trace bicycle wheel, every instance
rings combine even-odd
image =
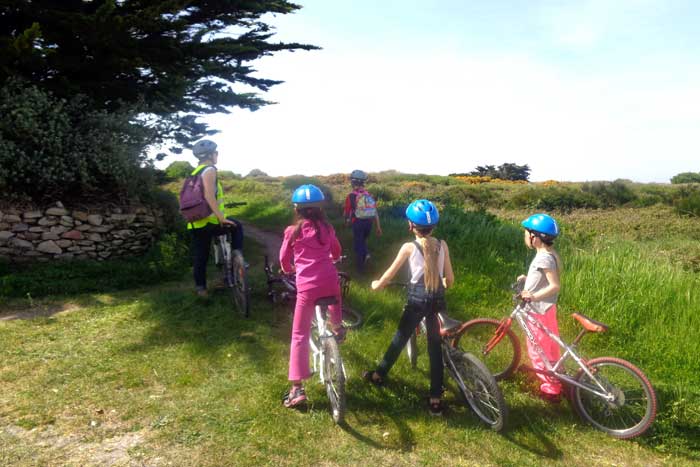
[[[449,348],[450,353],[446,357],[446,362],[450,373],[456,382],[460,392],[479,419],[488,425],[493,431],[499,431],[503,429],[508,412],[506,403],[494,377],[482,362],[472,354]]]
[[[343,304],[342,307],[342,325],[348,329],[353,329],[357,328],[361,325],[363,317],[361,313],[352,308]]]
[[[232,293],[235,304],[239,311],[247,318],[250,314],[250,291],[247,278],[247,273],[245,263],[242,254],[239,250],[233,250],[232,255],[232,270],[233,282]]]
[[[657,400],[653,387],[641,370],[625,360],[611,357],[603,357],[587,361],[587,367],[608,393],[614,396],[613,401],[607,401],[591,392],[576,386],[572,386],[572,396],[574,408],[581,418],[600,430],[616,438],[627,439],[638,436],[647,431],[655,419],[657,407]],[[575,375],[578,382],[594,390],[601,391],[600,387],[582,369]]]
[[[417,364],[418,352],[417,339],[417,335],[415,331],[413,331],[406,345],[406,351],[412,368],[416,368]]]
[[[510,328],[505,329],[501,327],[501,322],[495,319],[479,318],[467,322],[462,330],[453,340],[453,346],[478,357],[489,370],[498,382],[511,376],[517,368],[521,357],[521,347],[517,337]]]
[[[334,338],[324,338],[322,343],[324,359],[323,368],[325,385],[330,404],[333,420],[337,423],[343,423],[346,408],[345,387],[345,375],[338,345]]]

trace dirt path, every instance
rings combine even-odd
[[[282,236],[278,233],[264,230],[254,226],[251,224],[246,222],[242,222],[244,229],[244,234],[252,238],[256,241],[264,245],[266,253],[272,263],[277,263],[282,242]]]

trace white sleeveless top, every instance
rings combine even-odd
[[[414,249],[409,258],[409,265],[411,278],[410,281],[411,284],[417,284],[418,282],[423,280],[425,261],[424,257],[420,249],[414,244]],[[441,280],[444,277],[444,272],[445,252],[440,239],[440,243],[438,261],[438,269]]]

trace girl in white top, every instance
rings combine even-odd
[[[380,279],[372,282],[372,290],[378,290],[384,288],[396,274],[405,262],[409,263],[411,277],[404,311],[399,323],[397,331],[378,367],[363,374],[363,378],[375,384],[382,384],[385,378],[420,321],[425,318],[427,331],[428,349],[430,364],[430,414],[441,415],[444,408],[441,400],[443,383],[443,365],[437,312],[445,310],[444,291],[455,282],[447,243],[432,237],[432,231],[439,221],[439,213],[434,204],[427,200],[418,200],[410,204],[406,211],[410,231],[415,234],[415,241],[404,243],[393,263]]]

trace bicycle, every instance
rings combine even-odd
[[[241,250],[231,248],[230,231],[224,234],[216,236],[213,243],[215,264],[222,270],[223,280],[224,286],[231,291],[235,307],[247,318],[250,316],[250,287],[248,282],[247,273],[248,266],[245,261]],[[246,205],[246,202],[233,202],[223,205],[227,208],[231,208]]]
[[[312,321],[312,332],[309,339],[310,349],[310,357],[312,361],[313,373],[318,373],[320,381],[325,387],[330,403],[332,418],[337,424],[341,424],[344,420],[346,405],[345,389],[346,373],[335,334],[328,328],[327,323],[328,306],[338,303],[335,297],[325,297],[317,300],[315,304],[315,317]]]
[[[568,397],[576,412],[583,420],[611,436],[621,439],[630,439],[641,435],[649,429],[655,419],[657,407],[657,398],[651,383],[641,370],[627,361],[613,357],[602,357],[586,360],[576,352],[576,346],[587,332],[601,333],[608,330],[608,326],[578,313],[572,313],[572,317],[580,323],[583,328],[569,346],[533,317],[528,303],[520,297],[520,285],[515,285],[514,299],[516,306],[509,316],[500,320],[480,318],[469,321],[462,328],[455,342],[463,350],[477,352],[498,381],[510,377],[518,367],[521,355],[520,342],[511,329],[513,321],[518,323],[546,366],[546,370],[540,370],[530,367],[520,367],[525,370],[555,378],[565,386]],[[554,365],[544,357],[544,353],[534,337],[528,325],[536,327],[544,332],[565,351]],[[573,377],[564,366],[570,359],[579,367]]]
[[[494,377],[485,365],[474,354],[462,351],[455,343],[465,323],[451,318],[444,313],[437,312],[440,329],[441,347],[443,355],[443,363],[449,374],[456,383],[460,393],[477,417],[494,431],[500,431],[504,428],[508,413],[508,409],[501,391]],[[427,332],[424,318],[407,342],[406,348],[413,368],[416,366],[418,353],[416,335]],[[398,283],[390,283],[389,285],[401,286],[405,288],[408,284]]]
[[[264,269],[267,277],[268,293],[268,298],[274,303],[285,303],[292,304],[295,302],[297,293],[295,275],[294,273],[274,272],[269,260],[268,256],[264,256]],[[350,276],[346,273],[342,271],[338,271],[342,302],[342,314],[343,326],[349,329],[354,329],[359,327],[362,323],[363,317],[361,313],[353,309],[347,305],[347,298],[349,291],[351,280]],[[342,256],[335,263],[337,264],[343,261],[346,257]]]

